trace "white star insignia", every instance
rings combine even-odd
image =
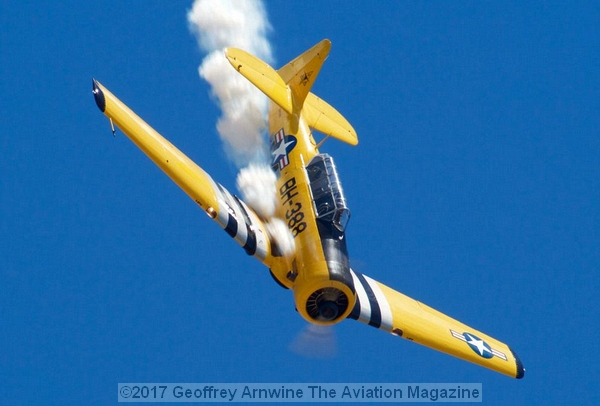
[[[485,351],[485,353],[489,353],[490,352],[486,347],[484,341],[476,338],[471,335],[467,335],[467,343],[477,348],[477,349],[482,357],[483,356]]]
[[[278,145],[276,149],[272,151],[272,155],[273,155],[275,161],[279,159],[280,159],[280,157],[288,155],[287,154],[287,147],[293,143],[292,139],[291,141],[286,142],[284,138]]]

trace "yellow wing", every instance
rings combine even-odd
[[[355,271],[351,271],[353,278],[357,296],[357,302],[349,317],[409,340],[518,379],[522,378],[525,371],[521,362],[514,352],[505,344],[450,317],[434,309]]]
[[[248,254],[254,256],[269,267],[275,259],[271,249],[271,243],[264,223],[255,212],[235,196],[231,195],[226,189],[216,182],[196,164],[156,131],[97,81],[93,79],[93,93],[97,104],[101,111],[113,122],[159,167],[182,189],[213,219],[232,237],[241,245]]]

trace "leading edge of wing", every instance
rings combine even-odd
[[[505,344],[448,316],[391,288],[351,269],[357,296],[356,304],[349,317],[403,338],[518,379],[523,378],[525,370],[518,356]]]

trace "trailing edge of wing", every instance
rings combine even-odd
[[[263,222],[247,205],[216,182],[196,164],[144,121],[109,91],[97,81],[93,79],[93,91],[96,102],[101,111],[108,117],[163,171],[183,190],[213,219],[232,237],[241,245],[248,254],[256,257],[268,266],[273,260],[270,240]]]
[[[353,276],[358,301],[349,317],[417,343],[493,370],[518,379],[523,377],[525,371],[521,362],[514,352],[505,344],[454,319],[442,313],[355,271],[351,271]]]

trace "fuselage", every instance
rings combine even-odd
[[[320,171],[319,166],[325,167],[326,162],[331,172],[332,159],[328,156],[320,154],[310,129],[300,115],[289,114],[272,102],[269,114],[269,128],[271,141],[272,167],[278,176],[276,197],[278,204],[277,216],[285,221],[295,240],[296,248],[295,256],[289,264],[270,269],[275,277],[284,285],[293,289],[297,308],[301,315],[309,321],[318,324],[328,324],[342,320],[351,312],[355,299],[353,284],[349,269],[346,246],[344,225],[334,224],[335,208],[331,208],[330,215],[321,218],[315,203],[315,191],[326,193],[337,193],[341,196],[341,186],[335,182],[334,191],[327,190],[328,179],[311,179],[307,170],[313,161],[313,172]],[[337,200],[332,197],[329,201]]]

